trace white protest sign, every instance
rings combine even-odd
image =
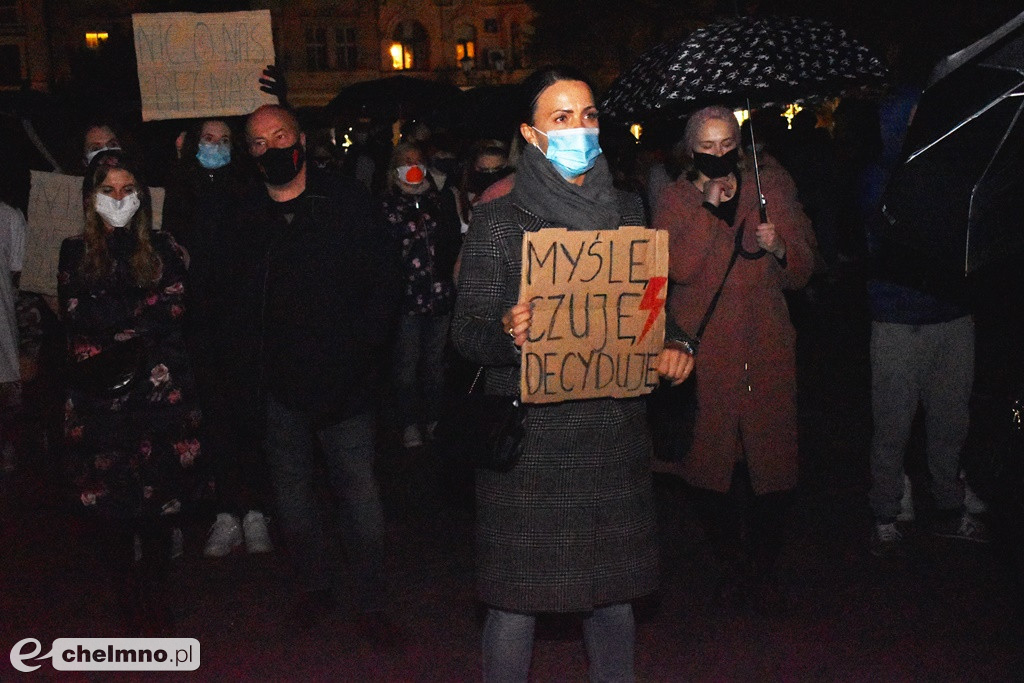
[[[57,274],[60,245],[65,238],[80,234],[83,228],[82,177],[72,176],[32,170],[31,175],[31,185],[27,216],[28,230],[26,237],[25,258],[20,283],[21,290],[56,296],[57,290]]]
[[[248,114],[262,104],[277,103],[277,98],[260,90],[258,82],[266,66],[275,62],[270,11],[257,11],[218,13],[197,13],[181,12],[132,15],[134,39],[142,104],[142,120],[215,117]]]
[[[26,238],[25,259],[20,282],[20,289],[53,296],[57,295],[57,273],[61,242],[66,238],[81,234],[84,226],[82,195],[83,177],[32,170],[31,175],[31,187],[28,208],[28,232]],[[150,188],[153,211],[153,229],[160,229],[164,196],[164,188]]]

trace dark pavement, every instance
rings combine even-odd
[[[1014,568],[998,544],[980,545],[934,537],[925,532],[926,500],[919,509],[920,526],[910,529],[907,557],[882,561],[866,551],[871,520],[867,507],[869,418],[868,327],[856,276],[819,290],[813,304],[803,297],[793,306],[799,337],[803,475],[779,572],[790,601],[786,612],[770,616],[713,604],[714,564],[684,487],[673,480],[657,477],[663,552],[663,579],[660,593],[638,605],[637,676],[643,681],[1024,681],[1024,635],[1020,601],[1021,567]],[[0,680],[271,680],[458,681],[479,679],[479,635],[482,610],[473,596],[472,513],[456,477],[443,476],[431,450],[403,453],[396,433],[384,432],[379,468],[388,519],[389,577],[393,591],[390,617],[400,626],[404,642],[388,646],[364,640],[356,628],[344,582],[344,559],[338,551],[340,610],[312,630],[296,627],[288,565],[281,550],[266,556],[233,555],[216,561],[202,557],[205,522],[186,529],[186,556],[174,564],[172,579],[176,586],[176,635],[200,640],[202,666],[193,673],[61,674],[46,663],[35,674],[16,674],[7,657],[14,643],[29,636],[42,642],[46,652],[53,638],[117,636],[116,596],[104,588],[81,525],[60,506],[53,464],[24,457],[15,472],[3,475],[0,509]],[[540,623],[532,673],[535,681],[586,680],[586,658],[577,621],[544,617]]]

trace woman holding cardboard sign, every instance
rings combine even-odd
[[[537,612],[582,612],[592,678],[599,680],[633,680],[634,625],[630,601],[653,591],[657,583],[657,550],[649,460],[652,448],[643,399],[605,398],[530,406],[519,461],[510,472],[477,471],[477,553],[479,594],[490,607],[483,633],[484,680],[527,680]],[[523,233],[561,226],[573,230],[614,230],[623,225],[643,225],[641,199],[615,190],[598,142],[598,116],[590,86],[572,69],[549,67],[537,71],[523,83],[524,108],[520,132],[526,141],[511,194],[477,208],[464,247],[452,335],[456,347],[467,358],[486,367],[486,392],[513,396],[519,393],[521,347],[527,340],[531,319],[530,305],[519,302]],[[678,350],[665,350],[657,361],[662,375],[680,383],[692,370],[692,358]]]
[[[710,106],[691,115],[684,132],[687,171],[661,194],[653,224],[670,232],[669,278],[676,284],[668,301],[669,313],[681,328],[692,334],[704,326],[696,387],[697,409],[692,448],[677,470],[695,489],[700,510],[704,511],[723,571],[717,597],[728,602],[752,602],[755,608],[772,609],[781,597],[772,572],[781,544],[787,494],[797,483],[797,440],[795,336],[782,290],[804,287],[813,270],[815,244],[809,221],[797,201],[794,184],[784,169],[767,155],[760,158],[761,189],[766,199],[769,221],[761,216],[754,177],[740,150],[740,129],[730,109]]]

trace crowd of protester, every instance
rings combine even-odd
[[[599,126],[592,88],[580,72],[552,66],[524,81],[520,125],[507,140],[472,139],[419,122],[360,121],[307,129],[287,106],[265,105],[244,119],[197,120],[167,145],[176,161],[162,172],[167,190],[157,231],[143,161],[115,125],[94,122],[83,131],[83,234],[63,242],[58,271],[57,330],[41,297],[14,296],[26,229],[22,213],[0,203],[0,255],[14,277],[0,286],[0,399],[5,407],[0,432],[5,469],[17,467],[15,416],[39,364],[56,363],[38,352],[44,327],[67,352],[59,389],[59,452],[80,512],[87,513],[111,583],[122,587],[126,635],[173,633],[168,564],[181,553],[181,529],[202,516],[205,556],[285,551],[293,567],[296,621],[308,627],[337,607],[317,477],[320,458],[339,511],[360,625],[374,638],[393,639],[385,574],[384,516],[373,465],[383,437],[414,454],[432,444],[461,362],[482,366],[488,393],[515,394],[532,311],[518,294],[522,233],[554,226],[610,230],[622,225],[650,225],[670,235],[667,343],[657,363],[665,386],[698,380],[692,442],[662,467],[688,482],[719,559],[716,599],[782,610],[786,598],[775,573],[788,505],[798,481],[795,336],[785,298],[808,284],[822,287],[875,248],[862,229],[877,197],[862,189],[885,159],[863,156],[863,139],[844,146],[844,111],[835,111],[834,134],[808,108],[787,129],[777,112],[758,114],[760,185],[754,185],[749,144],[730,110],[712,106],[691,116],[685,128],[651,131],[646,142]],[[544,612],[581,612],[594,680],[632,680],[634,627],[630,601],[656,589],[658,559],[650,466],[662,420],[682,419],[639,400],[610,398],[531,407],[519,463],[509,473],[479,471],[476,480],[478,587],[488,610],[483,636],[484,677],[524,681],[529,670],[535,615]],[[964,303],[891,283],[882,274],[871,288],[877,434],[872,449],[872,552],[890,555],[899,545],[900,500],[909,498],[902,462],[918,392],[888,406],[926,352],[946,350],[958,375],[913,386],[926,399],[934,494],[944,535],[985,541],[981,519],[966,512],[957,462],[966,434],[973,337]],[[696,357],[676,337],[700,327],[705,333]],[[770,219],[759,214],[758,189],[768,202]],[[890,316],[896,299],[917,305]],[[113,364],[124,381],[110,385]]]

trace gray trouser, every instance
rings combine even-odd
[[[903,486],[903,463],[912,423],[919,404],[923,405],[925,415],[926,449],[935,505],[938,510],[959,509],[963,503],[963,492],[958,481],[959,459],[967,434],[969,418],[969,404],[974,372],[974,325],[970,315],[943,323],[918,325],[872,322],[871,346],[873,436],[871,447],[872,486],[869,497],[875,519],[891,522],[899,512]]]
[[[618,603],[612,605],[596,608],[583,620],[584,640],[590,663],[590,680],[596,683],[629,683],[634,681],[634,657],[635,623],[630,603]],[[536,617],[532,614],[519,614],[490,607],[485,623],[483,635],[483,678],[486,683],[518,683],[527,681],[532,655]]]

